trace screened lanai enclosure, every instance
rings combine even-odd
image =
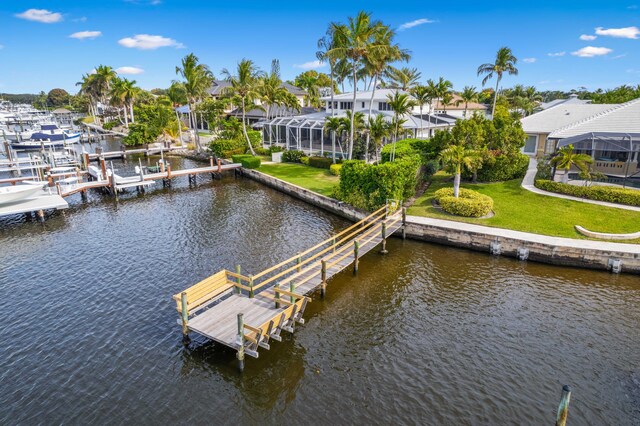
[[[325,127],[326,112],[319,112],[311,114],[291,117],[279,117],[257,124],[262,127],[264,144],[270,146],[277,145],[289,150],[299,150],[304,152],[308,155],[330,155],[335,151],[337,157],[344,157],[347,150],[343,137],[334,137],[333,132]],[[445,122],[435,125],[412,115],[408,115],[403,118],[400,133],[400,137],[422,137],[423,133],[429,130],[450,127],[451,123]],[[374,111],[371,116],[382,114],[389,123],[393,118],[393,113],[386,113]]]
[[[639,177],[638,161],[640,156],[640,133],[590,132],[559,140],[558,145],[558,149],[572,144],[576,152],[588,154],[594,159],[593,166],[595,170],[613,178],[622,178]]]

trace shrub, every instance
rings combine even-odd
[[[246,142],[242,140],[224,139],[216,139],[210,143],[209,147],[216,157],[224,158],[228,158],[242,148],[242,153],[244,153],[246,148]]]
[[[270,156],[271,152],[270,153],[269,149],[261,147],[256,147],[258,148],[254,148],[256,155],[266,156]]]
[[[223,151],[222,154],[221,158],[230,158],[234,155],[241,155],[246,153],[246,149],[243,147],[239,148],[238,148],[227,151]]]
[[[280,146],[274,145],[272,146],[270,146],[268,150],[269,150],[270,154],[278,152],[280,152],[284,151],[284,148]]]
[[[491,182],[504,181],[519,178],[523,178],[527,170],[529,162],[529,157],[523,154],[516,154],[515,156],[501,155],[494,157],[489,157],[483,164],[481,168],[477,173],[477,180],[483,182]],[[470,173],[465,173],[466,178],[470,177]]]
[[[552,180],[553,168],[550,162],[550,157],[545,157],[538,161],[536,177],[535,178],[537,181],[538,179],[545,180]]]
[[[640,206],[640,191],[632,189],[619,188],[608,186],[579,186],[546,180],[535,180],[535,186],[540,189],[572,196],[594,200],[636,206]]]
[[[424,168],[424,178],[428,178],[434,175],[440,168],[440,163],[436,160],[430,160],[425,163]]]
[[[300,159],[300,163],[301,163],[305,165],[309,165],[309,157],[306,156],[302,156]]]
[[[252,157],[252,156],[253,155],[241,153],[243,154],[236,154],[231,156],[232,162],[235,163],[240,163],[243,158]]]
[[[195,150],[195,144],[191,143],[189,143],[186,145],[186,149],[189,150]]]
[[[414,155],[419,152],[414,148],[412,144],[412,140],[406,139],[395,143],[395,159],[397,160],[404,157]],[[382,147],[381,154],[381,159],[383,163],[389,162],[394,148],[394,143],[389,143]]]
[[[329,169],[333,163],[331,159],[329,158],[317,156],[312,156],[308,158],[308,162],[309,166],[318,168]]]
[[[339,176],[342,166],[342,164],[331,164],[329,170],[332,175]]]
[[[334,194],[335,197],[356,207],[368,210],[373,210],[384,205],[388,199],[395,199],[404,200],[414,195],[420,163],[419,157],[414,155],[391,162],[376,165],[357,160],[345,161],[340,169],[340,182]]]
[[[283,162],[296,163],[300,163],[301,159],[304,155],[305,154],[301,151],[293,150],[289,150],[284,152],[282,156],[282,160]]]
[[[261,164],[261,160],[259,157],[255,157],[251,155],[234,155],[231,160],[235,163],[241,163],[244,168],[251,169],[255,169],[259,168]]]
[[[114,121],[111,121],[106,123],[101,127],[106,130],[111,130],[118,125],[118,122]]]
[[[493,209],[493,199],[490,197],[475,191],[462,188],[459,189],[459,198],[453,196],[454,191],[453,188],[443,188],[435,192],[434,197],[444,211],[454,215],[468,217],[481,217],[486,215]]]

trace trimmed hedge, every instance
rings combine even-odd
[[[337,176],[339,176],[341,171],[342,165],[343,164],[331,164],[329,168],[330,174]]]
[[[431,139],[414,139],[410,138],[401,140],[396,143],[396,159],[419,154],[423,165],[432,160],[436,160],[442,148],[437,140]],[[390,158],[390,154],[393,149],[393,143],[389,143],[381,149],[381,158],[382,162],[388,162]]]
[[[235,154],[243,154],[246,149],[246,142],[240,140],[218,139],[211,142],[209,146],[210,150],[214,153],[216,157],[223,158],[228,158]]]
[[[406,140],[401,140],[395,143],[395,160],[409,156],[415,156],[419,152],[414,148],[410,139],[404,139]],[[394,143],[392,142],[385,145],[381,150],[381,161],[384,163],[389,162],[394,148]]]
[[[322,157],[318,156],[312,156],[308,158],[308,165],[312,167],[327,169],[331,169],[330,168],[333,163],[331,158]]]
[[[289,150],[284,152],[282,156],[282,160],[283,162],[296,163],[300,163],[301,159],[304,155],[305,154],[301,151],[293,150]]]
[[[436,201],[440,204],[444,211],[454,215],[466,217],[481,217],[490,213],[493,207],[493,198],[475,191],[462,188],[459,189],[459,198],[453,196],[454,192],[454,188],[447,188],[443,188],[435,192],[434,197]]]
[[[593,200],[622,204],[640,207],[640,190],[628,189],[606,186],[579,186],[546,180],[539,179],[535,181],[535,186],[540,189],[552,192]]]
[[[270,146],[268,150],[269,150],[270,154],[271,153],[281,152],[284,151],[284,148],[280,146],[274,145],[272,146]]]
[[[254,169],[259,168],[261,164],[261,160],[259,157],[255,157],[251,155],[234,155],[232,158],[233,163],[241,163],[244,168],[250,169]]]
[[[420,166],[419,156],[402,158],[392,162],[373,165],[360,160],[351,160],[343,162],[340,172],[340,182],[335,191],[334,196],[338,199],[348,203],[355,207],[367,210],[374,210],[384,205],[388,199],[395,199],[404,200],[414,195]]]
[[[518,178],[522,178],[525,176],[529,162],[529,157],[523,154],[518,154],[514,156],[500,155],[495,157],[491,157],[486,161],[483,164],[481,168],[477,173],[477,180],[483,182],[492,182],[505,181]],[[465,177],[470,177],[470,174],[466,173]]]
[[[266,148],[260,147],[256,147],[258,148],[254,148],[256,155],[266,156],[270,156],[271,154],[270,150]]]

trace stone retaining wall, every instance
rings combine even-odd
[[[481,232],[468,229],[474,227],[460,222],[444,221],[448,226],[424,223],[428,221],[409,216],[407,220],[406,236],[409,238],[484,252],[488,254],[500,255],[550,264],[640,274],[640,249],[638,245],[624,244],[615,244],[621,250],[610,250],[593,247],[580,247],[580,245],[591,245],[596,242],[552,237],[483,227],[487,232]],[[262,183],[272,188],[292,196],[352,221],[359,221],[369,213],[354,208],[349,205],[255,170],[241,169],[243,175]],[[499,235],[504,233],[518,235],[518,237]],[[606,247],[607,243],[597,243],[602,247]],[[542,240],[555,241],[550,243]]]

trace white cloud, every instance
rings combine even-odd
[[[419,19],[401,24],[398,28],[398,31],[402,31],[421,25],[436,22],[433,20],[428,19],[424,18],[420,18],[422,19]]]
[[[595,31],[597,35],[614,37],[617,38],[638,39],[640,35],[640,28],[633,26],[631,27],[619,28],[615,28],[605,29],[601,27],[596,28]]]
[[[318,60],[314,60],[316,61],[311,61],[300,64],[294,64],[294,67],[307,70],[320,68],[326,66],[326,64]]]
[[[532,57],[528,58],[524,58],[523,61],[523,62],[528,63],[534,63],[538,60],[536,58]]]
[[[152,50],[164,47],[169,47],[182,48],[185,46],[173,39],[157,35],[139,34],[132,37],[127,37],[119,40],[118,43],[122,46],[129,48],[134,48],[142,50]]]
[[[582,48],[577,51],[571,53],[572,55],[580,57],[590,57],[601,56],[606,55],[613,51],[612,49],[604,47],[587,46],[587,47]]]
[[[62,21],[64,19],[60,13],[54,12],[44,9],[29,9],[24,12],[14,15],[17,17],[22,19],[44,23],[54,23]]]
[[[582,34],[579,38],[580,40],[589,41],[595,40],[598,37],[594,35],[592,35]]]
[[[562,52],[548,53],[547,55],[551,57],[561,57],[565,55],[567,53],[563,51]]]
[[[103,34],[99,31],[81,31],[69,35],[70,38],[81,39],[79,40],[88,39],[93,39],[102,35]]]
[[[85,16],[71,20],[74,22],[85,22],[87,21],[87,17],[83,17]]]
[[[120,67],[115,70],[117,74],[124,75],[136,75],[144,73],[144,71],[142,68],[131,66],[122,66],[124,67]]]
[[[620,59],[627,56],[627,54],[625,53],[623,54],[617,55],[612,58],[613,59]]]

